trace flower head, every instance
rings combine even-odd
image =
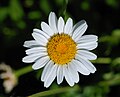
[[[12,70],[12,68],[8,65],[4,64],[6,63],[1,63],[0,66],[0,71],[2,71],[0,74],[0,78],[4,80],[3,83],[4,89],[5,87],[5,92],[7,93],[11,92],[13,88],[17,85],[17,79],[15,75]]]
[[[59,84],[63,82],[64,77],[70,86],[73,86],[74,84],[79,82],[79,74],[77,73],[80,73],[84,75],[90,75],[88,74],[93,73],[97,70],[89,60],[94,60],[98,57],[96,55],[91,52],[88,51],[96,48],[98,44],[97,42],[98,38],[96,35],[83,35],[88,27],[86,21],[84,20],[82,20],[73,26],[73,21],[70,17],[65,23],[62,17],[59,17],[58,21],[54,12],[49,13],[48,24],[44,22],[41,23],[41,29],[43,30],[37,29],[33,29],[33,31],[32,35],[35,40],[25,41],[24,46],[30,49],[26,50],[26,52],[27,56],[23,58],[23,62],[28,63],[34,62],[33,66],[31,67],[35,70],[39,69],[43,67],[44,67],[44,69],[42,73],[41,79],[44,83],[44,86],[48,88],[57,76],[57,83]]]

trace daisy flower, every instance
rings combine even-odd
[[[1,63],[0,66],[0,79],[3,79],[3,86],[4,88],[6,93],[10,93],[13,89],[18,83],[18,82],[17,78],[13,72],[12,68],[8,65],[4,64],[6,63]]]
[[[24,47],[30,48],[29,49],[25,51],[27,55],[22,60],[23,62],[28,63],[34,62],[34,64],[32,66],[33,69],[36,70],[41,68],[44,67],[41,77],[41,81],[43,81],[45,87],[49,87],[57,76],[57,82],[58,84],[62,83],[63,79],[65,78],[67,82],[70,86],[73,86],[74,84],[79,82],[79,73],[83,74],[84,75],[90,75],[88,74],[93,73],[97,70],[89,60],[94,60],[98,57],[96,55],[89,51],[90,50],[92,50],[96,48],[98,44],[97,42],[98,38],[96,35],[83,35],[85,32],[88,26],[85,20],[82,20],[73,26],[73,21],[70,17],[65,23],[62,17],[59,17],[58,21],[57,18],[54,12],[50,12],[48,20],[48,24],[44,22],[41,22],[41,30],[39,29],[33,29],[33,31],[32,35],[34,39],[35,40],[25,41],[24,43]]]

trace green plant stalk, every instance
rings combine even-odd
[[[93,63],[102,64],[110,64],[112,62],[111,58],[98,58],[95,60],[90,61]]]
[[[18,70],[15,71],[16,78],[17,76],[18,78],[23,75],[32,71],[33,71],[32,66],[30,65],[28,66],[27,66]]]
[[[69,0],[64,0],[63,3],[63,5],[60,12],[59,11],[59,16],[62,16],[65,20],[66,18],[66,11],[68,3]]]
[[[120,74],[115,74],[114,77],[108,80],[101,81],[100,80],[99,85],[103,86],[107,86],[105,85],[110,86],[111,86],[120,84]]]
[[[29,97],[38,97],[49,96],[55,94],[64,93],[70,91],[79,91],[80,89],[80,87],[76,85],[77,86],[71,87],[67,87],[59,88],[51,90],[41,92],[28,96]]]

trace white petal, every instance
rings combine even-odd
[[[87,68],[87,67],[83,66],[85,65],[80,62],[81,61],[75,60],[74,60],[73,59],[72,64],[76,66],[77,72],[78,70],[81,74],[85,75],[89,75],[90,73],[90,72]]]
[[[46,46],[46,45],[48,41],[44,36],[38,33],[33,32],[32,35],[37,42],[37,43],[41,45]]]
[[[53,36],[54,34],[53,30],[52,30],[48,24],[44,22],[42,22],[41,25],[42,30],[45,32],[46,32],[46,34],[50,35],[48,36]]]
[[[34,32],[38,33],[42,35],[48,39],[50,38],[50,36],[41,30],[37,29],[33,29],[33,33]]]
[[[79,22],[82,24],[73,32],[73,35],[72,37],[76,43],[79,39],[85,32],[88,26],[84,20],[83,20]]]
[[[85,35],[80,38],[79,39],[77,43],[82,43],[89,42],[93,42],[98,41],[98,37],[95,35]]]
[[[28,54],[29,55],[30,54],[42,52],[46,52],[47,54],[46,50],[47,52],[47,48],[45,47],[33,47],[35,48],[31,48],[25,51],[27,55]]]
[[[63,72],[66,80],[69,85],[72,86],[74,85],[74,82],[68,69],[66,65],[65,65],[63,69]]]
[[[28,63],[34,62],[34,61],[43,56],[46,56],[48,54],[45,52],[38,52],[40,53],[31,54],[27,56],[25,56],[22,60],[23,62]]]
[[[57,74],[57,83],[60,84],[63,80],[64,76],[63,75],[63,66],[59,65],[58,67]]]
[[[46,65],[44,69],[43,70],[41,77],[41,81],[45,81],[47,77],[48,76],[51,69],[54,64],[53,61],[50,60]]]
[[[58,30],[59,34],[63,33],[64,29],[64,23],[65,25],[63,18],[61,16],[58,20]]]
[[[81,43],[77,45],[77,48],[80,49],[84,49],[91,50],[95,49],[98,45],[98,43],[96,42],[87,42],[85,43]]]
[[[48,23],[49,21],[49,25],[54,32],[55,33],[57,33],[58,32],[57,27],[57,18],[54,12],[52,12],[49,14]]]
[[[73,32],[80,26],[85,22],[87,21],[84,20],[82,20],[80,21],[74,25],[72,30]]]
[[[49,73],[44,83],[44,85],[46,88],[49,87],[54,80],[56,76],[57,72],[58,65],[53,65],[50,71],[49,72]]]
[[[71,35],[72,31],[73,24],[73,20],[70,18],[69,17],[65,25],[64,32],[66,34]]]
[[[5,79],[9,78],[12,74],[8,72],[4,72],[6,73],[1,73],[0,75],[0,79]]]
[[[79,74],[78,74],[76,66],[70,62],[70,64],[68,64],[68,69],[70,73],[71,71],[72,78],[76,84],[77,83],[79,82]]]
[[[34,40],[29,40],[31,41],[25,41],[23,46],[26,47],[30,48],[35,46],[35,47],[40,45]]]
[[[41,68],[46,65],[46,63],[50,60],[48,56],[44,57],[43,57],[36,61],[32,66],[33,69],[36,70]]]
[[[89,60],[95,60],[97,57],[95,54],[86,50],[77,50],[77,52],[80,56],[85,58]]]
[[[97,70],[96,69],[92,63],[86,59],[84,59],[80,56],[76,55],[76,59],[80,61],[91,73],[93,73]]]

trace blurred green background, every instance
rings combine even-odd
[[[71,90],[64,93],[48,96],[49,97],[120,97],[120,0],[69,0],[67,7],[65,16],[61,13],[65,12],[66,5],[64,0],[0,0],[0,56],[0,62],[4,62],[9,65],[15,70],[17,70],[26,66],[30,65],[31,64],[26,64],[22,62],[22,59],[25,55],[25,48],[23,46],[24,41],[33,39],[31,35],[33,28],[40,28],[40,24],[42,20],[43,21],[47,22],[48,15],[52,11],[56,13],[57,17],[61,16],[60,15],[64,16],[65,20],[69,17],[73,18],[74,22],[74,24],[83,19],[85,19],[86,20],[88,24],[88,28],[85,34],[94,34],[98,36],[99,38],[99,45],[97,49],[92,52],[95,52],[98,56],[98,58],[104,58],[99,61],[93,63],[97,69],[97,72],[88,76],[84,76],[80,74],[81,79],[78,85],[80,89],[76,91]],[[30,95],[35,93],[40,92],[51,89],[54,89],[65,86],[69,86],[68,85],[65,81],[59,86],[55,83],[48,89],[44,88],[43,84],[40,80],[40,74],[41,70],[39,71],[33,71],[22,76],[20,76],[18,85],[13,89],[10,93],[6,94],[2,85],[3,81],[4,80],[0,79],[0,97],[9,97],[9,96],[13,97]]]

